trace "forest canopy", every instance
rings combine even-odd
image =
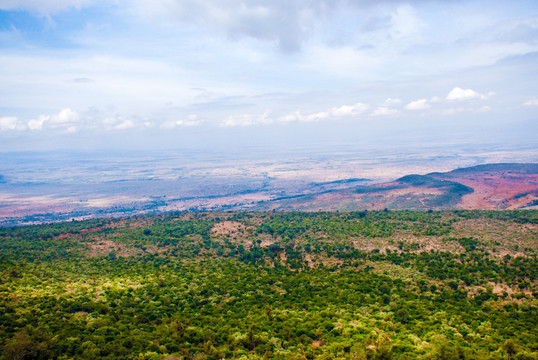
[[[0,229],[0,359],[309,359],[536,359],[538,355],[538,308],[537,259],[538,211],[453,211],[385,211],[288,213],[219,212],[207,213],[182,213],[115,219],[99,219]]]

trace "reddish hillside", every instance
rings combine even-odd
[[[340,190],[316,194],[276,200],[260,204],[256,208],[260,210],[277,210],[286,211],[301,210],[305,211],[328,210],[351,210],[374,209],[414,209],[418,210],[437,209],[510,209],[535,208],[538,204],[538,164],[492,164],[460,169],[445,173],[433,173],[425,175],[408,175],[393,182],[369,186],[360,186],[352,189]]]
[[[538,164],[493,164],[489,165],[483,165],[470,168],[459,169],[443,174],[430,174],[438,179],[446,179],[457,182],[474,189],[474,193],[464,195],[458,205],[458,208],[469,209],[518,209],[528,207],[532,207],[538,205]]]

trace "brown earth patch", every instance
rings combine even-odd
[[[133,247],[129,247],[124,244],[115,242],[111,240],[105,239],[97,239],[88,245],[90,249],[86,252],[86,256],[92,257],[96,257],[105,256],[111,253],[113,253],[119,256],[126,257],[135,255],[143,253],[145,251]],[[157,252],[153,249],[147,249],[146,252]]]
[[[279,240],[272,237],[269,235],[268,234],[264,236],[264,234],[260,234],[257,238],[261,240],[260,246],[265,247],[277,242]]]
[[[505,284],[501,284],[490,282],[487,284],[493,288],[492,292],[496,294],[501,294],[504,292],[508,293],[510,295],[520,291],[517,291]]]
[[[468,292],[469,296],[476,296],[480,291],[487,292],[489,287],[494,294],[501,295],[505,292],[511,297],[515,294],[533,295],[532,290],[528,289],[516,289],[504,283],[500,283],[488,282],[486,286],[469,286],[465,287]]]
[[[225,221],[217,223],[212,227],[211,231],[213,235],[230,235],[241,232],[244,227],[242,223],[234,221]]]

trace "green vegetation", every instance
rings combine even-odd
[[[105,219],[0,229],[0,359],[395,359],[538,359],[538,306],[537,259],[538,211],[454,211],[439,212],[371,211],[336,213],[254,213],[242,212],[174,214],[117,219]]]

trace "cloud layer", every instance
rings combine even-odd
[[[435,95],[428,99],[424,98],[411,101],[404,105],[400,98],[388,98],[376,104],[368,104],[364,102],[357,102],[352,105],[345,104],[333,106],[323,110],[315,112],[299,109],[283,112],[277,108],[267,109],[261,113],[238,113],[230,112],[226,115],[218,114],[209,114],[201,115],[193,113],[158,122],[141,118],[131,117],[112,111],[93,109],[80,113],[67,108],[60,110],[57,114],[47,115],[42,114],[26,121],[13,116],[0,118],[0,131],[21,131],[26,130],[33,131],[54,130],[72,133],[81,130],[106,131],[119,131],[123,130],[157,128],[169,130],[202,126],[243,127],[278,124],[345,121],[365,122],[378,117],[387,117],[404,116],[403,110],[411,114],[422,110],[422,115],[437,116],[442,116],[460,113],[473,113],[491,111],[491,107],[482,103],[489,98],[472,89],[463,89],[459,87],[454,87],[443,100]],[[460,102],[479,99],[481,104],[470,104],[464,107]],[[537,100],[529,100],[522,105],[527,106],[538,106]],[[459,107],[453,107],[453,103],[458,103]],[[493,96],[493,92],[488,92],[489,96]]]
[[[538,93],[537,77],[538,40],[538,3],[528,0],[508,4],[502,0],[463,2],[430,1],[302,0],[293,1],[229,0],[122,0],[110,2],[99,0],[0,0],[3,18],[0,28],[0,137],[46,136],[52,134],[65,137],[105,132],[110,134],[153,133],[161,136],[203,130],[226,131],[299,126],[328,132],[339,126],[364,126],[368,124],[390,122],[432,124],[462,121],[504,122],[508,115],[533,119]]]

